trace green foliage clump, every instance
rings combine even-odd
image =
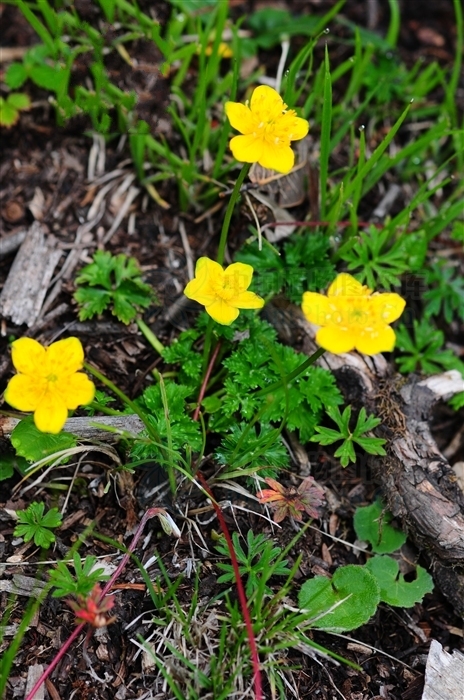
[[[83,268],[76,279],[78,289],[73,296],[80,306],[79,317],[81,321],[91,318],[110,308],[112,314],[116,316],[121,322],[128,324],[135,319],[138,314],[157,300],[152,288],[141,279],[141,272],[137,261],[122,254],[115,256],[108,252],[99,250],[94,255],[93,262]]]
[[[308,291],[318,291],[325,288],[336,276],[335,268],[330,259],[330,240],[324,233],[314,232],[312,233],[294,234],[282,245],[282,255],[278,254],[277,250],[264,242],[263,249],[259,250],[258,243],[254,242],[243,247],[235,256],[238,261],[252,265],[254,270],[253,288],[260,296],[264,297],[282,292],[294,303],[300,304],[303,292]]]
[[[200,353],[195,350],[194,346],[200,337],[200,332],[195,329],[190,329],[185,331],[167,347],[163,350],[163,359],[169,364],[175,364],[179,366],[178,380],[180,384],[197,386],[201,379],[202,361],[202,357]]]
[[[202,444],[202,436],[200,423],[191,419],[186,410],[186,399],[191,393],[191,388],[172,382],[165,382],[166,406],[163,400],[163,396],[160,384],[148,387],[137,401],[141,408],[146,412],[148,421],[159,436],[160,444],[155,444],[143,430],[139,440],[135,442],[131,450],[131,457],[135,460],[145,460],[154,459],[164,463],[165,459],[163,449],[170,443],[173,451],[182,451],[188,446],[194,451],[199,450]]]
[[[224,394],[221,398],[221,411],[213,414],[210,423],[211,429],[217,431],[225,430],[230,423],[230,417],[237,413],[245,420],[249,420],[258,413],[261,421],[268,423],[276,423],[285,420],[287,427],[291,430],[298,430],[301,441],[307,441],[312,435],[325,407],[340,404],[342,400],[333,376],[330,372],[321,368],[310,367],[289,384],[284,379],[306,360],[305,356],[276,341],[276,331],[266,322],[255,318],[249,328],[249,337],[241,340],[222,365],[229,371],[224,383]]]
[[[77,552],[74,552],[73,557],[72,564],[74,568],[74,574],[70,572],[69,562],[62,561],[58,561],[55,569],[50,570],[50,582],[53,586],[52,597],[62,597],[70,595],[80,595],[85,597],[89,595],[96,583],[108,580],[109,576],[106,575],[103,568],[95,568],[97,563],[97,558],[92,555],[86,556],[83,560]]]
[[[242,475],[257,473],[264,478],[268,476],[275,477],[277,469],[287,467],[289,463],[289,456],[280,436],[280,430],[273,428],[269,425],[261,423],[259,428],[243,423],[231,425],[229,433],[224,436],[220,445],[216,450],[214,454],[216,461],[220,464],[228,467],[225,471],[225,475],[229,478]]]
[[[412,334],[405,324],[400,324],[396,331],[397,340],[396,347],[402,353],[395,357],[400,373],[408,373],[420,370],[426,374],[432,374],[446,370],[456,369],[464,375],[464,364],[451,349],[444,349],[445,338],[443,332],[432,325],[426,317],[419,321],[415,319],[413,321]]]
[[[232,540],[239,567],[240,576],[246,577],[246,594],[249,599],[254,591],[264,584],[263,593],[272,594],[272,590],[266,584],[270,574],[277,576],[288,576],[290,570],[287,565],[287,560],[276,561],[282,553],[282,549],[274,544],[266,535],[256,534],[250,529],[247,534],[246,541],[246,549],[242,546],[238,532],[232,532]],[[220,562],[216,566],[225,573],[217,578],[217,583],[229,583],[235,580],[234,572],[232,564]],[[222,556],[231,557],[226,542],[221,541],[215,548]]]
[[[433,316],[438,316],[441,312],[448,325],[457,317],[464,321],[464,280],[461,275],[457,274],[455,270],[444,261],[440,261],[431,264],[430,268],[425,270],[425,281],[429,288],[424,292],[423,297],[426,303],[424,311],[424,315],[427,319]]]

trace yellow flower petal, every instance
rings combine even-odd
[[[239,263],[234,263],[228,266],[224,272],[224,277],[226,284],[235,289],[237,294],[238,293],[245,291],[251,283],[253,272],[253,267],[250,265],[238,262]]]
[[[206,312],[217,322],[223,325],[229,325],[239,316],[239,311],[223,300],[218,298],[211,304],[205,307]]]
[[[329,326],[318,329],[316,336],[316,342],[325,349],[335,354],[345,353],[349,352],[355,348],[355,338],[349,329],[344,329],[334,326]]]
[[[292,110],[282,116],[279,126],[279,131],[282,130],[292,142],[294,140],[299,140],[303,138],[308,134],[309,128],[309,122],[302,118],[296,116],[294,111]]]
[[[382,352],[388,352],[394,349],[396,338],[394,331],[389,325],[380,325],[368,330],[363,330],[356,339],[355,347],[360,352],[367,355],[375,355]]]
[[[82,405],[87,405],[94,399],[95,393],[95,387],[92,381],[83,372],[77,372],[72,375],[57,381],[55,388],[62,398],[67,408],[73,410]]]
[[[188,283],[184,290],[184,294],[189,298],[205,306],[211,304],[215,300],[216,295],[212,280],[218,277],[221,279],[224,274],[222,267],[217,263],[206,257],[202,257],[197,262],[195,272],[195,278]]]
[[[35,340],[28,338],[20,338],[12,343],[12,361],[14,366],[17,371],[28,375],[37,376],[37,371],[44,367],[46,351],[44,347]]]
[[[35,410],[45,394],[47,389],[47,381],[43,378],[37,377],[33,377],[23,374],[17,374],[11,378],[4,393],[5,400],[14,408],[21,411],[31,411]]]
[[[302,308],[304,315],[309,322],[318,325],[324,325],[330,316],[331,306],[328,298],[322,294],[311,292],[305,292],[303,295]]]
[[[280,115],[286,107],[281,97],[277,91],[269,86],[261,85],[254,89],[250,102],[250,108],[252,112],[258,112],[264,117],[271,116],[271,117]],[[262,114],[263,111],[269,114]]]
[[[265,302],[261,297],[253,292],[249,291],[244,291],[231,300],[230,304],[236,308],[241,309],[259,309],[263,307]]]
[[[329,288],[327,294],[329,297],[336,296],[367,296],[372,293],[368,288],[362,285],[351,275],[347,273],[340,273],[332,283]]]
[[[243,134],[249,134],[253,132],[254,128],[254,121],[252,113],[249,107],[243,104],[235,102],[225,102],[225,113],[232,127]]]
[[[55,434],[59,433],[63,427],[68,417],[68,412],[65,403],[56,392],[47,392],[36,409],[34,415],[34,422],[38,430]]]
[[[264,142],[260,137],[253,134],[247,134],[249,135],[236,136],[231,139],[229,146],[235,159],[241,162],[251,163],[260,162],[264,147]]]
[[[262,167],[275,170],[281,173],[288,173],[293,168],[295,156],[293,151],[290,146],[287,145],[271,143],[267,141],[263,143],[262,153],[258,161],[258,162]]]
[[[400,317],[405,307],[406,302],[401,296],[395,293],[380,293],[372,295],[371,302],[373,311],[381,320],[387,324],[392,323]]]
[[[79,339],[74,337],[70,337],[56,342],[51,345],[46,349],[48,362],[50,367],[50,371],[57,376],[65,376],[70,375],[82,369],[84,360],[84,353],[82,345]]]

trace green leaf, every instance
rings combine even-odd
[[[299,607],[307,611],[309,620],[313,620],[313,626],[322,629],[335,632],[351,631],[368,622],[375,612],[380,601],[380,591],[376,579],[364,566],[354,565],[338,567],[331,580],[323,576],[318,576],[305,582],[302,586],[299,595]]]
[[[398,550],[406,542],[407,536],[400,530],[390,525],[393,516],[385,508],[380,500],[376,500],[371,505],[357,508],[354,515],[354,526],[356,534],[359,539],[370,543],[374,552],[379,553],[389,553]]]
[[[14,125],[18,121],[19,117],[19,112],[11,105],[0,96],[0,126],[4,126],[8,128]]]
[[[18,110],[25,110],[29,109],[31,104],[30,99],[28,95],[24,93],[11,93],[7,99],[8,103]]]
[[[315,429],[319,434],[311,437],[311,441],[318,442],[323,445],[328,445],[343,439],[342,445],[334,452],[335,456],[340,458],[341,465],[345,467],[351,462],[356,462],[356,456],[353,443],[357,443],[361,447],[370,454],[386,455],[383,445],[387,441],[384,439],[364,435],[380,424],[380,420],[373,415],[367,416],[364,407],[360,410],[355,427],[352,432],[350,429],[351,406],[347,406],[341,415],[338,406],[330,406],[325,410],[329,416],[338,426],[338,431],[322,426],[316,426]]]
[[[79,315],[79,320],[84,321],[102,313],[110,303],[112,294],[104,289],[80,287],[74,294],[74,298],[80,306]]]
[[[53,508],[44,514],[45,504],[42,502],[32,502],[26,510],[17,511],[18,523],[14,530],[14,536],[23,537],[26,542],[33,539],[36,546],[47,548],[55,541],[55,534],[48,528],[56,528],[60,526],[62,522],[62,517],[57,508]]]
[[[57,434],[44,433],[38,430],[35,425],[31,415],[18,423],[12,432],[11,437],[11,442],[15,449],[17,454],[30,462],[34,462],[60,451],[75,447],[77,440],[75,436],[70,433],[63,431]]]
[[[399,573],[399,566],[396,560],[388,556],[375,556],[367,562],[366,566],[376,579],[380,589],[380,597],[383,602],[393,606],[408,608],[414,606],[416,603],[421,602],[425,594],[432,592],[434,586],[432,578],[424,568],[417,566],[416,571],[416,578],[411,581],[405,581],[404,576]]]
[[[29,467],[29,463],[24,458],[12,453],[8,453],[0,455],[0,480],[6,479],[13,475],[15,469],[21,476],[25,476]]]
[[[66,70],[58,66],[40,65],[34,65],[31,69],[29,75],[30,79],[40,87],[58,93],[64,86],[67,79],[67,75]]]
[[[5,76],[5,81],[11,89],[16,89],[22,86],[26,80],[28,76],[27,71],[25,67],[22,63],[15,62],[10,65],[7,70]]]

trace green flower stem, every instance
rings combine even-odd
[[[96,401],[93,401],[85,407],[90,408],[94,410],[109,416],[119,416],[123,415],[121,411],[111,408],[103,404],[101,404]]]
[[[224,218],[220,238],[217,256],[217,262],[222,265],[223,264],[225,251],[231,218],[237,201],[239,197],[241,187],[248,172],[251,166],[249,163],[245,163],[242,167],[241,171],[237,179],[230,198],[228,204]]]
[[[325,352],[325,348],[320,348],[310,356],[298,367],[288,375],[268,386],[260,390],[253,394],[255,397],[263,396],[275,390],[292,381],[304,372],[309,367],[315,363]]]
[[[158,339],[145,322],[141,318],[137,318],[136,322],[139,329],[145,337],[146,339],[158,354],[162,355],[164,350],[164,346]]]
[[[84,369],[101,382],[108,388],[127,406],[139,417],[145,426],[151,438],[159,443],[161,442],[160,437],[149,422],[145,413],[140,409],[138,405],[134,402],[110,380],[97,369],[84,361]]]

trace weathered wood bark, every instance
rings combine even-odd
[[[389,365],[382,355],[368,357],[353,353],[338,355],[326,353],[319,359],[319,364],[332,370],[347,401],[358,407],[365,406],[368,413],[373,413],[383,420],[375,434],[386,439],[387,457],[367,456],[367,461],[382,488],[386,502],[394,516],[401,519],[403,527],[410,537],[429,559],[435,581],[460,615],[464,617],[464,495],[448,462],[438,449],[429,427],[429,421],[433,407],[438,401],[447,399],[464,388],[464,382],[459,372],[452,371],[425,380],[413,375],[407,378],[392,373]],[[298,308],[291,306],[284,309],[271,308],[267,312],[269,321],[273,323],[284,338],[297,330],[304,333],[304,351],[310,355],[317,347],[314,341],[316,328],[307,322]]]
[[[464,685],[464,655],[460,652],[454,649],[453,654],[448,654],[436,640],[432,640],[430,647],[425,673],[425,683],[422,700],[462,700]]]
[[[28,232],[15,258],[0,296],[0,314],[12,320],[17,325],[25,324],[31,327],[38,318],[45,296],[56,266],[62,254],[56,245],[56,239],[52,236],[46,236],[40,223],[34,222]]]
[[[77,436],[83,440],[97,440],[109,443],[116,442],[120,437],[121,433],[128,433],[135,435],[143,430],[144,426],[141,420],[138,416],[130,414],[119,416],[74,417],[67,420],[63,429]],[[19,421],[18,419],[6,417],[0,417],[0,434],[8,438]],[[104,425],[109,427],[113,432],[97,427],[99,425]]]

